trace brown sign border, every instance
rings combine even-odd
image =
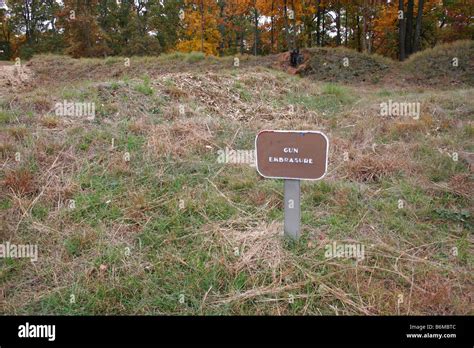
[[[257,171],[262,177],[272,179],[300,180],[306,180],[315,181],[323,179],[326,175],[328,166],[329,148],[329,138],[324,133],[320,131],[304,130],[272,130],[266,129],[261,131],[256,135],[255,142],[255,163]],[[258,159],[257,142],[259,135],[264,132],[288,133],[309,133],[320,134],[325,138],[326,142],[326,157],[324,174],[318,178],[310,178],[312,179],[306,178],[287,177],[273,176],[267,176],[262,174],[259,169],[258,164]]]

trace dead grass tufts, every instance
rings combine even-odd
[[[42,97],[35,97],[33,101],[33,107],[36,112],[41,113],[48,112],[52,109],[52,105],[50,99]]]
[[[466,174],[458,174],[453,176],[450,180],[448,185],[451,191],[456,194],[460,196],[468,198],[473,196],[474,192],[474,184],[472,178],[470,174],[464,173]]]
[[[404,139],[409,138],[412,134],[427,131],[427,123],[419,121],[411,120],[409,121],[402,121],[393,123],[389,128],[389,132],[392,136],[404,138]]]
[[[185,91],[175,86],[170,86],[164,89],[164,93],[165,93],[170,96],[173,100],[179,100],[188,96],[188,93]]]
[[[60,124],[60,120],[55,116],[47,115],[43,117],[42,116],[40,123],[41,121],[41,125],[45,127],[50,129],[55,128]]]
[[[3,186],[9,191],[13,191],[15,194],[22,195],[30,194],[36,191],[36,186],[34,180],[33,174],[29,171],[25,169],[18,169],[20,170],[15,170],[7,172],[3,182]]]
[[[349,179],[360,182],[379,182],[382,178],[390,176],[397,172],[402,166],[399,159],[395,157],[380,156],[372,155],[364,155],[352,161],[350,161],[348,165],[348,175]]]
[[[21,140],[28,136],[29,135],[29,131],[27,127],[23,126],[19,126],[15,127],[12,127],[8,129],[10,135],[16,139],[17,140]]]
[[[135,120],[131,123],[127,127],[130,132],[136,135],[138,135],[145,134],[148,126],[147,124],[147,120],[143,117],[142,118]]]
[[[15,147],[13,141],[10,137],[10,136],[4,133],[0,133],[0,157],[1,159],[5,159],[10,156],[13,155],[14,157]]]
[[[469,315],[471,310],[469,296],[463,297],[458,295],[458,293],[463,291],[462,287],[458,289],[458,285],[453,284],[453,281],[445,277],[440,276],[437,272],[432,271],[419,281],[419,285],[427,291],[421,295],[413,296],[412,301],[412,307],[420,309],[421,313],[415,313],[418,314],[437,313],[439,315]],[[445,300],[454,298],[458,299],[454,305]]]
[[[123,175],[126,176],[131,175],[132,171],[130,165],[129,159],[125,153],[124,154],[120,153],[113,153],[109,161],[108,169],[113,175],[117,175],[119,176]]]
[[[206,125],[206,123],[189,120],[179,120],[170,125],[156,125],[151,128],[148,135],[148,148],[156,157],[167,156],[171,156],[182,157],[194,151],[204,151],[206,145],[210,144],[212,137],[210,131]]]
[[[231,251],[234,255],[238,248],[239,255],[230,266],[231,272],[238,273],[244,270],[254,274],[263,269],[268,269],[274,272],[278,271],[280,267],[287,257],[281,239],[283,228],[282,224],[278,222],[273,222],[269,224],[262,224],[244,229],[226,228],[221,226],[218,231],[221,240],[230,247]]]

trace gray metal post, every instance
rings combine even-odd
[[[284,199],[285,203],[284,208],[284,229],[285,235],[290,237],[294,239],[298,239],[300,234],[300,220],[301,216],[300,207],[300,180],[286,179],[284,181]]]

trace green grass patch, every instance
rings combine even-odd
[[[205,54],[201,52],[196,52],[195,51],[188,53],[185,57],[185,61],[189,63],[195,63],[203,60],[207,57],[206,56]]]
[[[291,92],[286,96],[286,104],[300,105],[310,110],[321,112],[324,114],[333,114],[340,111],[345,107],[350,105],[357,99],[351,95],[348,89],[336,84],[327,84],[323,86],[322,94],[302,94]]]
[[[149,96],[153,95],[153,89],[151,85],[151,81],[149,76],[144,76],[143,78],[143,82],[140,83],[134,86],[134,89],[138,92],[147,96]]]

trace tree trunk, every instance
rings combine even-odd
[[[25,0],[24,3],[23,15],[25,27],[25,36],[28,42],[31,42],[32,40],[32,35],[30,27],[31,23],[31,19],[30,8],[27,0]]]
[[[321,37],[320,33],[321,17],[321,11],[320,4],[321,0],[318,0],[317,5],[317,25],[316,40],[317,46],[321,46]]]
[[[307,16],[305,16],[305,28],[307,35],[306,43],[306,47],[312,47],[313,43],[313,36],[314,20],[315,18],[311,15]]]
[[[361,36],[360,21],[360,17],[358,12],[357,11],[356,18],[356,22],[357,34],[355,38],[356,42],[356,47],[358,52],[361,52]],[[402,1],[404,0],[400,0]]]
[[[205,0],[201,0],[200,4],[201,20],[201,52],[204,52],[204,5],[203,1]]]
[[[294,3],[294,0],[291,0],[293,14],[292,25],[292,47],[290,48],[295,49],[297,45],[296,44],[296,11]]]
[[[372,52],[372,33],[369,31],[367,42],[367,51],[370,55]]]
[[[341,7],[339,1],[340,0],[338,0],[336,6],[337,6],[336,13],[336,33],[337,31],[336,38],[336,44],[338,47],[341,43],[341,19],[340,21],[341,13]]]
[[[423,8],[424,2],[423,0],[419,0],[418,3],[418,12],[416,21],[416,25],[414,41],[414,52],[416,52],[420,50],[421,46],[421,30],[422,24]]]
[[[367,0],[364,0],[362,12],[363,18],[362,28],[361,43],[361,51],[364,52],[367,50]]]
[[[287,0],[284,0],[284,19],[285,33],[286,45],[286,49],[288,50],[290,49],[289,30],[288,26],[287,7]]]
[[[313,41],[313,32],[315,16],[314,17],[312,13],[310,14],[304,15],[303,19],[306,39],[305,46],[306,47],[312,47]],[[308,6],[306,2],[306,0],[304,0],[302,4],[303,8],[305,8]],[[311,0],[308,2],[311,3]]]
[[[401,61],[405,60],[406,56],[405,49],[405,31],[406,27],[405,23],[404,6],[404,0],[399,0],[399,59]],[[401,15],[402,17],[401,19],[400,17]]]
[[[245,36],[243,25],[241,27],[240,44],[240,54],[243,55],[244,53],[244,34]]]
[[[223,1],[218,4],[220,9],[219,18],[219,24],[218,28],[221,35],[221,39],[219,43],[219,56],[223,56],[224,52],[225,43],[224,41],[226,36],[225,33],[224,17],[225,1],[224,3]]]
[[[255,26],[254,29],[254,55],[257,56],[258,48],[258,12],[256,7],[254,7],[254,16],[255,14],[254,21]],[[255,5],[253,6],[256,6],[256,2],[254,2]]]
[[[274,0],[272,0],[271,15],[271,53],[275,52],[274,51]]]
[[[322,23],[321,40],[321,46],[323,47],[325,44],[325,9],[323,6],[322,13]]]
[[[413,18],[414,4],[414,0],[408,0],[407,10],[406,17],[406,21],[405,52],[407,56],[408,56],[413,53]]]
[[[348,10],[346,6],[345,13],[345,34],[344,32],[345,40],[345,46],[348,46]]]

